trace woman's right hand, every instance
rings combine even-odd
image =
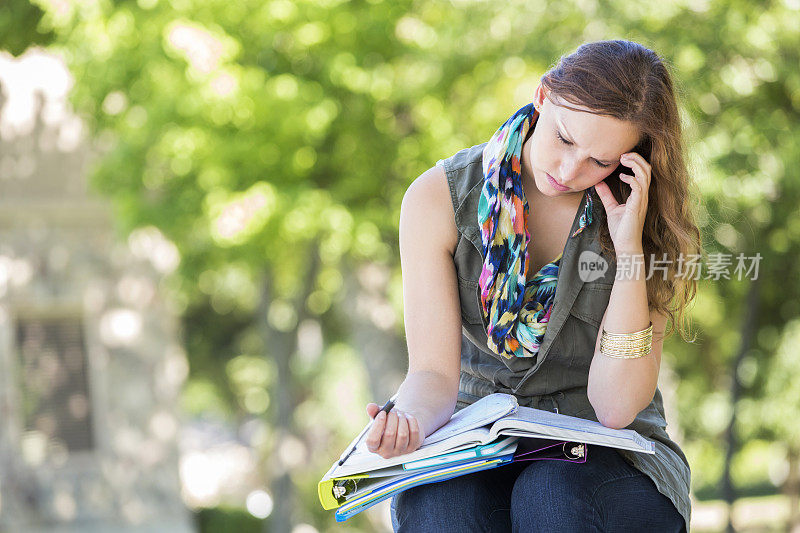
[[[367,414],[376,420],[367,435],[365,440],[368,450],[386,459],[412,452],[420,447],[425,437],[418,420],[412,415],[397,409],[392,409],[388,414],[380,410],[379,406],[374,403],[369,403],[366,408]]]

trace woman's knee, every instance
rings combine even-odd
[[[683,519],[669,499],[658,492],[652,480],[627,463],[611,449],[595,450],[586,463],[572,463],[560,461],[535,461],[522,472],[514,485],[511,501],[511,518],[515,531],[641,531],[645,530],[679,532],[683,525]]]
[[[515,482],[512,494],[512,500],[527,501],[549,501],[557,505],[561,500],[567,503],[574,498],[591,495],[591,490],[587,485],[585,465],[553,460],[542,460],[531,463],[520,475]]]
[[[594,493],[592,499],[601,520],[608,531],[643,531],[679,533],[684,529],[684,520],[669,498],[659,492],[652,480],[644,474],[640,474],[601,485]]]
[[[423,485],[407,490],[395,496],[393,503],[393,527],[399,532],[458,531],[506,531],[510,528],[508,494],[503,497],[494,487],[478,477],[464,476],[442,482]]]
[[[511,518],[514,530],[527,532],[540,531],[588,532],[597,530],[597,522],[595,514],[590,504],[590,488],[584,477],[587,472],[581,469],[586,464],[577,464],[560,461],[543,460],[534,462],[522,472],[514,485],[511,501]]]

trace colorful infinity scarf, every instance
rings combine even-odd
[[[529,206],[524,196],[521,173],[521,152],[523,143],[530,128],[534,127],[538,112],[532,103],[516,111],[494,134],[483,150],[484,182],[478,208],[478,221],[481,231],[484,261],[480,279],[482,312],[488,320],[488,347],[495,353],[509,359],[513,357],[534,357],[538,352],[552,311],[561,254],[552,262],[546,265],[526,284],[528,268],[528,244],[531,238],[527,226]],[[592,197],[587,188],[587,203],[579,221],[579,227],[570,237],[576,237],[592,220]]]

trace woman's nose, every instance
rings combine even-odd
[[[560,177],[561,182],[566,184],[575,179],[577,172],[577,165],[575,161],[571,160],[563,160],[559,168],[560,174],[559,179]]]

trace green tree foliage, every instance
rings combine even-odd
[[[155,226],[179,247],[182,263],[167,287],[184,316],[192,370],[193,405],[199,410],[225,400],[240,414],[267,414],[276,430],[264,439],[265,454],[280,448],[282,439],[297,439],[320,462],[297,466],[291,473],[299,496],[291,521],[307,520],[324,529],[333,522],[316,507],[313,483],[360,421],[364,388],[336,389],[363,368],[347,337],[349,310],[340,308],[347,274],[361,262],[380,262],[396,270],[388,295],[400,313],[397,232],[400,201],[410,181],[441,158],[486,139],[510,113],[529,101],[540,76],[558,57],[588,40],[628,38],[657,50],[671,65],[679,88],[694,172],[703,194],[700,213],[708,253],[762,255],[752,336],[742,336],[749,282],[738,278],[732,264],[727,278],[704,280],[693,314],[699,337],[694,346],[670,338],[663,358],[678,374],[677,394],[683,441],[693,466],[693,490],[712,491],[723,472],[726,427],[735,412],[742,412],[734,429],[739,438],[797,442],[791,415],[797,412],[791,384],[793,330],[786,327],[800,312],[797,264],[800,235],[797,122],[800,109],[798,7],[795,2],[646,2],[581,0],[574,2],[363,1],[163,0],[63,2],[37,0],[48,15],[43,29],[58,35],[53,48],[65,57],[76,79],[73,104],[88,122],[103,156],[93,174],[93,184],[114,202],[121,236],[136,227]],[[320,325],[325,347],[318,359],[298,357],[297,329],[305,320]],[[331,394],[339,394],[343,414],[324,411]],[[730,404],[731,379],[738,379],[737,404]],[[374,529],[362,516],[354,525]],[[286,481],[287,472],[267,472]]]
[[[10,52],[13,56],[18,56],[32,45],[38,45],[45,46],[51,43],[54,37],[54,32],[47,30],[42,30],[40,25],[44,12],[41,8],[27,0],[5,0],[0,7],[0,49]]]

